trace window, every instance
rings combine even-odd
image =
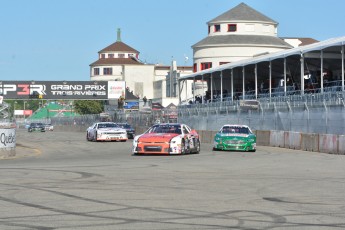
[[[204,62],[206,63],[201,63],[201,70],[203,70],[207,69],[212,68],[212,62]]]
[[[112,75],[112,68],[104,68],[103,71],[103,75]]]
[[[125,54],[118,54],[118,57],[121,58],[125,58]]]
[[[183,127],[183,134],[189,134],[190,133],[188,129],[184,126]]]
[[[208,34],[210,34],[210,26],[208,26]]]
[[[94,68],[94,75],[99,75],[99,68]]]
[[[231,62],[219,62],[219,65],[222,65],[230,63]]]
[[[193,72],[197,72],[197,63],[194,63],[193,66]]]
[[[108,58],[114,58],[114,54],[108,54]]]
[[[236,32],[237,30],[237,25],[235,24],[228,24],[228,32]]]
[[[105,59],[105,54],[101,54],[101,59]]]
[[[220,32],[220,25],[218,24],[216,25],[214,25],[214,32]]]

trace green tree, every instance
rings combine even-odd
[[[79,114],[98,114],[102,112],[103,110],[103,101],[89,100],[81,100],[79,101],[74,101],[74,110]]]

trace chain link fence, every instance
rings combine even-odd
[[[258,100],[259,105],[257,109],[243,109],[238,101],[215,102],[206,104],[196,104],[181,106],[176,110],[155,110],[142,112],[140,111],[133,111],[117,110],[109,117],[106,120],[117,122],[126,122],[138,129],[142,130],[151,126],[156,123],[171,123],[175,122],[186,123],[194,129],[201,130],[217,131],[225,124],[244,124],[249,126],[254,130],[274,130],[291,131],[307,133],[311,133],[334,134],[341,135],[345,134],[345,112],[344,93],[330,93],[306,95],[302,96],[298,95],[287,97],[266,98]],[[95,122],[100,121],[104,121],[104,117],[98,114],[96,115],[89,115],[66,117],[53,117],[48,120],[40,121],[44,123],[50,123],[55,126],[70,126],[79,127],[79,130],[84,130]]]

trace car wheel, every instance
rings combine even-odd
[[[185,154],[186,152],[185,146],[185,142],[183,138],[182,140],[181,143],[181,154]]]
[[[95,134],[93,138],[93,141],[97,142],[97,132],[95,132]]]
[[[213,148],[212,150],[214,151],[217,151],[218,149],[214,147]]]
[[[199,153],[201,149],[200,145],[200,141],[199,140],[195,141],[197,142],[196,145],[195,153],[198,154]]]
[[[86,136],[86,140],[89,141],[90,141],[89,134],[87,131]]]

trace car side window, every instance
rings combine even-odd
[[[185,134],[189,134],[190,132],[190,130],[187,130],[189,129],[185,126],[183,126],[183,133]]]

